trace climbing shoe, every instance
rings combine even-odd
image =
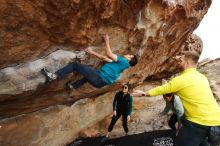
[[[47,77],[47,81],[51,82],[51,81],[55,80],[57,76],[53,73],[51,73],[47,70],[46,70],[44,67],[41,71],[42,74],[45,75],[46,79]]]
[[[65,87],[66,87],[67,90],[69,90],[73,89],[73,86],[70,81],[68,82],[67,82]]]

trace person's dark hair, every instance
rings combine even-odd
[[[134,54],[132,59],[131,57],[131,60],[129,62],[130,66],[135,66],[138,62],[137,56],[135,55]]]
[[[200,56],[199,55],[197,52],[193,51],[185,51],[181,54],[184,54],[185,58],[190,60],[195,64],[197,64]]]
[[[131,87],[131,85],[126,83],[127,84],[123,84],[122,87],[127,86],[129,90]]]
[[[124,86],[127,86],[129,92],[130,91],[132,90],[132,85],[127,83],[125,85],[124,83],[122,87],[124,88]]]
[[[167,93],[169,94],[164,94],[164,96],[170,96],[168,97],[175,95],[172,93]]]

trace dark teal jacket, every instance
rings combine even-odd
[[[131,95],[129,94],[125,94],[121,91],[120,91],[116,93],[113,103],[113,111],[119,112],[123,114],[126,114],[131,115],[132,109],[132,104],[133,100]]]

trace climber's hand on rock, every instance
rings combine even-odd
[[[85,52],[89,53],[90,55],[93,51],[91,47],[89,47],[85,49]]]

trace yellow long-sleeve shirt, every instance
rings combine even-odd
[[[163,95],[161,94],[172,93],[176,93],[180,98],[183,104],[186,118],[190,121],[203,125],[210,126],[216,126],[220,125],[220,107],[214,98],[208,81],[206,77],[202,74],[197,71],[196,68],[191,68],[184,71],[178,76],[172,79],[166,84],[152,89],[148,92],[150,96]]]

